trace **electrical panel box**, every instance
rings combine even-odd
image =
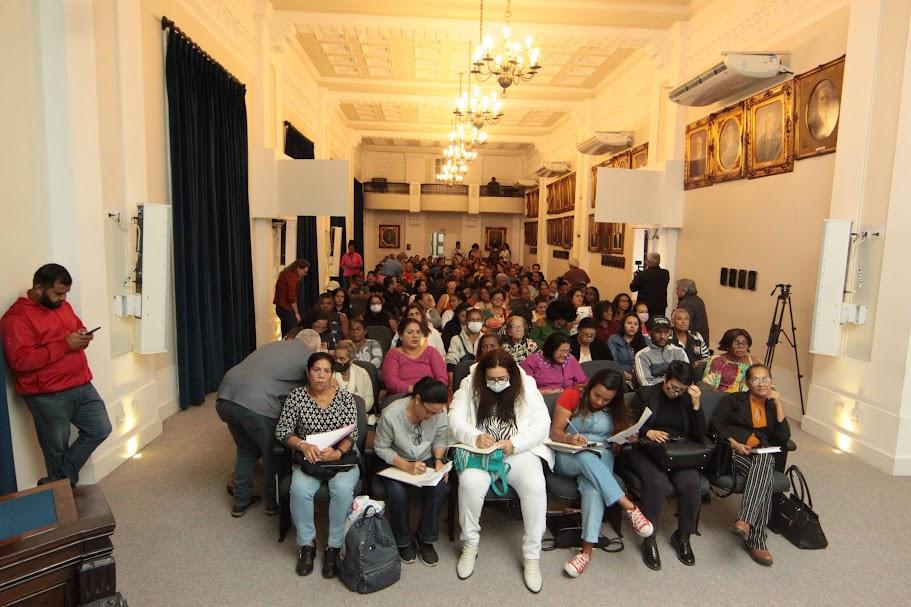
[[[826,219],[824,225],[819,264],[817,288],[809,352],[816,354],[835,356],[841,353],[841,325],[843,321],[843,302],[852,234],[852,220]]]
[[[136,291],[140,301],[140,308],[136,314],[139,319],[134,325],[134,333],[133,350],[142,354],[160,353],[167,351],[167,334],[166,327],[170,271],[169,257],[170,245],[170,205],[146,203],[138,206],[137,224],[138,228],[136,286]]]

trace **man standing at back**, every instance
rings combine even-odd
[[[582,283],[587,284],[590,282],[590,278],[584,270],[580,268],[578,259],[574,258],[569,261],[569,269],[562,275],[562,279],[567,281],[571,287],[575,287]]]
[[[646,258],[646,269],[636,272],[630,284],[630,290],[638,293],[637,301],[645,302],[648,306],[650,317],[664,316],[667,306],[667,290],[670,278],[669,273],[666,269],[660,268],[660,255],[656,252],[650,252]]]
[[[46,264],[35,272],[31,289],[11,306],[0,320],[5,356],[16,377],[16,390],[24,397],[34,419],[38,440],[45,459],[47,476],[38,481],[38,485],[67,478],[73,486],[78,482],[79,472],[92,453],[111,433],[112,427],[103,401],[91,382],[92,376],[84,349],[94,340],[65,298],[72,287],[72,277],[62,265]],[[79,430],[76,440],[69,445],[71,423]]]

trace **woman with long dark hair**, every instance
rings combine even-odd
[[[571,558],[565,565],[564,570],[570,577],[577,577],[586,570],[591,560],[593,546],[598,542],[605,508],[618,503],[630,520],[637,535],[648,538],[654,531],[652,524],[628,498],[613,476],[614,457],[609,445],[597,452],[583,451],[576,453],[556,452],[555,457],[555,471],[563,476],[575,478],[582,497],[582,551]],[[550,440],[580,447],[589,442],[605,443],[608,437],[632,425],[632,416],[624,398],[624,378],[617,370],[603,369],[595,374],[583,389],[569,388],[562,393],[556,404],[550,431]]]
[[[633,302],[631,296],[627,293],[618,293],[612,301],[612,307],[614,314],[614,318],[617,320],[621,320],[625,314],[633,312]]]
[[[628,382],[632,382],[634,378],[634,370],[635,356],[637,352],[647,347],[649,342],[648,338],[641,333],[639,318],[634,314],[628,313],[623,316],[616,334],[611,336],[608,341],[608,347],[615,361],[623,368],[625,377]]]
[[[455,392],[450,413],[450,433],[459,442],[479,448],[497,447],[504,453],[504,463],[509,465],[507,481],[520,497],[524,528],[523,552],[524,580],[529,590],[536,593],[541,590],[540,553],[547,508],[546,491],[541,459],[551,468],[554,454],[542,443],[548,436],[550,424],[547,408],[533,381],[525,379],[511,355],[503,349],[494,349],[482,357],[469,381]],[[482,469],[468,468],[459,474],[459,521],[461,529],[462,551],[456,568],[459,579],[467,579],[474,571],[480,536],[480,513],[491,482],[489,473]]]

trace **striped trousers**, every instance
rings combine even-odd
[[[750,525],[750,533],[746,543],[749,548],[767,550],[766,543],[766,527],[769,519],[772,498],[774,454],[768,453],[758,454],[745,457],[734,453],[733,458],[738,476],[744,476],[746,480],[740,510],[740,519]]]

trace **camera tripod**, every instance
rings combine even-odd
[[[803,377],[800,370],[799,359],[796,343],[796,330],[794,323],[793,310],[791,300],[791,285],[778,283],[769,295],[774,295],[780,290],[777,297],[767,344],[767,350],[764,361],[765,366],[771,371],[776,348],[782,335],[794,351],[796,373],[802,414],[806,413],[801,381]],[[789,315],[790,325],[790,336],[782,331],[782,326],[786,309]]]

